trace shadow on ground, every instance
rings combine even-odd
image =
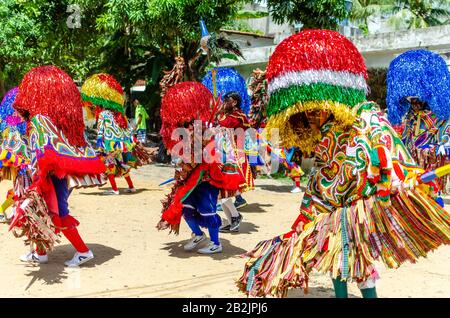
[[[93,259],[77,268],[67,268],[64,264],[65,261],[71,259],[75,252],[73,246],[69,244],[57,246],[54,251],[49,254],[49,263],[36,265],[24,264],[31,270],[25,275],[31,277],[31,279],[25,290],[29,290],[36,281],[42,281],[47,285],[59,284],[68,279],[71,274],[77,271],[83,270],[83,268],[92,268],[100,265],[108,261],[121,254],[121,251],[116,249],[99,244],[87,244],[94,254],[94,259]]]
[[[163,191],[163,189],[148,189],[144,188],[136,189],[136,192],[132,193],[127,193],[125,192],[125,188],[119,188],[120,195],[135,195],[143,192],[158,191]],[[113,196],[105,194],[105,192],[112,189],[112,188],[108,187],[110,188],[104,188],[98,189],[101,191],[95,192],[79,192],[80,195],[101,196]]]
[[[268,191],[280,193],[290,193],[293,187],[290,185],[278,185],[266,184],[264,185],[258,185],[258,188]],[[305,188],[302,186],[301,188],[304,193],[305,189]],[[298,195],[301,193],[297,193],[295,194],[291,194],[294,195]]]
[[[308,292],[306,295],[302,289],[293,289],[288,292],[287,298],[335,298],[334,288],[316,287],[310,287],[308,288]],[[362,298],[358,295],[355,295],[349,293],[347,298]]]
[[[197,249],[193,251],[188,252],[183,249],[183,246],[189,241],[187,240],[165,243],[165,247],[162,248],[162,250],[166,250],[169,252],[169,256],[178,258],[185,259],[196,257],[209,257],[215,260],[222,260],[238,256],[248,251],[241,248],[231,245],[229,240],[223,238],[223,235],[220,239],[223,249],[222,253],[212,254],[208,255],[204,255],[197,252]],[[208,240],[205,240],[205,243],[201,243],[198,248],[201,248],[207,245]]]
[[[262,207],[270,207],[274,205],[272,204],[266,204],[254,203],[250,203],[247,205],[239,209],[240,212],[249,213],[255,213],[268,212]]]
[[[232,235],[249,234],[258,232],[258,230],[259,226],[257,226],[254,224],[249,222],[241,221],[240,227],[239,228],[239,232],[221,233],[220,234],[221,238],[224,235]],[[228,222],[227,221],[223,221],[223,224],[228,224]],[[244,219],[245,221],[245,216]]]

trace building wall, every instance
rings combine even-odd
[[[387,68],[392,60],[400,54],[408,50],[417,49],[421,48],[430,50],[439,54],[447,61],[447,65],[450,65],[450,24],[445,26],[433,27],[421,29],[374,34],[367,36],[355,36],[350,38],[357,47],[364,57],[368,68]],[[276,46],[276,39],[260,41],[242,35],[241,41],[245,42],[247,38],[249,42],[258,42],[259,46],[255,47],[251,44],[245,47],[241,46],[245,59],[238,61],[228,60],[223,61],[222,66],[231,66],[242,72],[243,76],[247,76],[251,74],[251,70],[257,67],[264,68],[269,58]],[[273,42],[272,44],[267,44]]]

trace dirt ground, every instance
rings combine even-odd
[[[7,225],[0,224],[1,255],[0,266],[0,296],[5,297],[245,297],[235,289],[234,281],[243,269],[244,259],[236,257],[255,246],[259,241],[271,238],[287,231],[296,217],[302,194],[291,194],[289,184],[269,179],[257,179],[257,189],[244,195],[249,205],[241,210],[244,217],[240,234],[221,234],[223,253],[210,256],[184,251],[181,246],[191,237],[186,224],[182,224],[179,236],[157,231],[155,227],[159,219],[161,207],[160,201],[169,190],[169,186],[159,187],[158,184],[172,176],[172,168],[159,165],[150,165],[133,172],[132,176],[138,192],[134,194],[122,194],[118,196],[100,195],[104,190],[110,188],[76,190],[72,195],[70,201],[71,212],[81,223],[79,231],[95,255],[94,260],[76,269],[65,268],[63,262],[73,256],[74,250],[65,238],[49,256],[49,263],[40,266],[21,263],[17,257],[28,251],[22,241],[7,232]],[[450,297],[450,246],[444,246],[416,264],[406,264],[397,270],[387,270],[381,263],[379,267],[381,277],[377,287],[379,297]],[[290,291],[289,297],[334,297],[331,280],[328,276],[312,273],[309,294],[304,296],[301,290]],[[355,284],[349,284],[349,297],[361,297]],[[0,193],[5,194],[11,185],[7,180],[0,183]],[[127,184],[121,179],[117,183],[123,190]]]

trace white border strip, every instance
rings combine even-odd
[[[344,71],[316,70],[306,70],[308,71],[287,72],[271,80],[268,86],[268,92],[271,94],[278,90],[295,85],[305,85],[321,83],[352,88],[365,91],[367,94],[368,90],[364,76]]]

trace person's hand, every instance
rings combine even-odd
[[[164,230],[170,227],[170,224],[166,221],[162,219],[158,222],[158,223],[156,227],[159,230]]]

